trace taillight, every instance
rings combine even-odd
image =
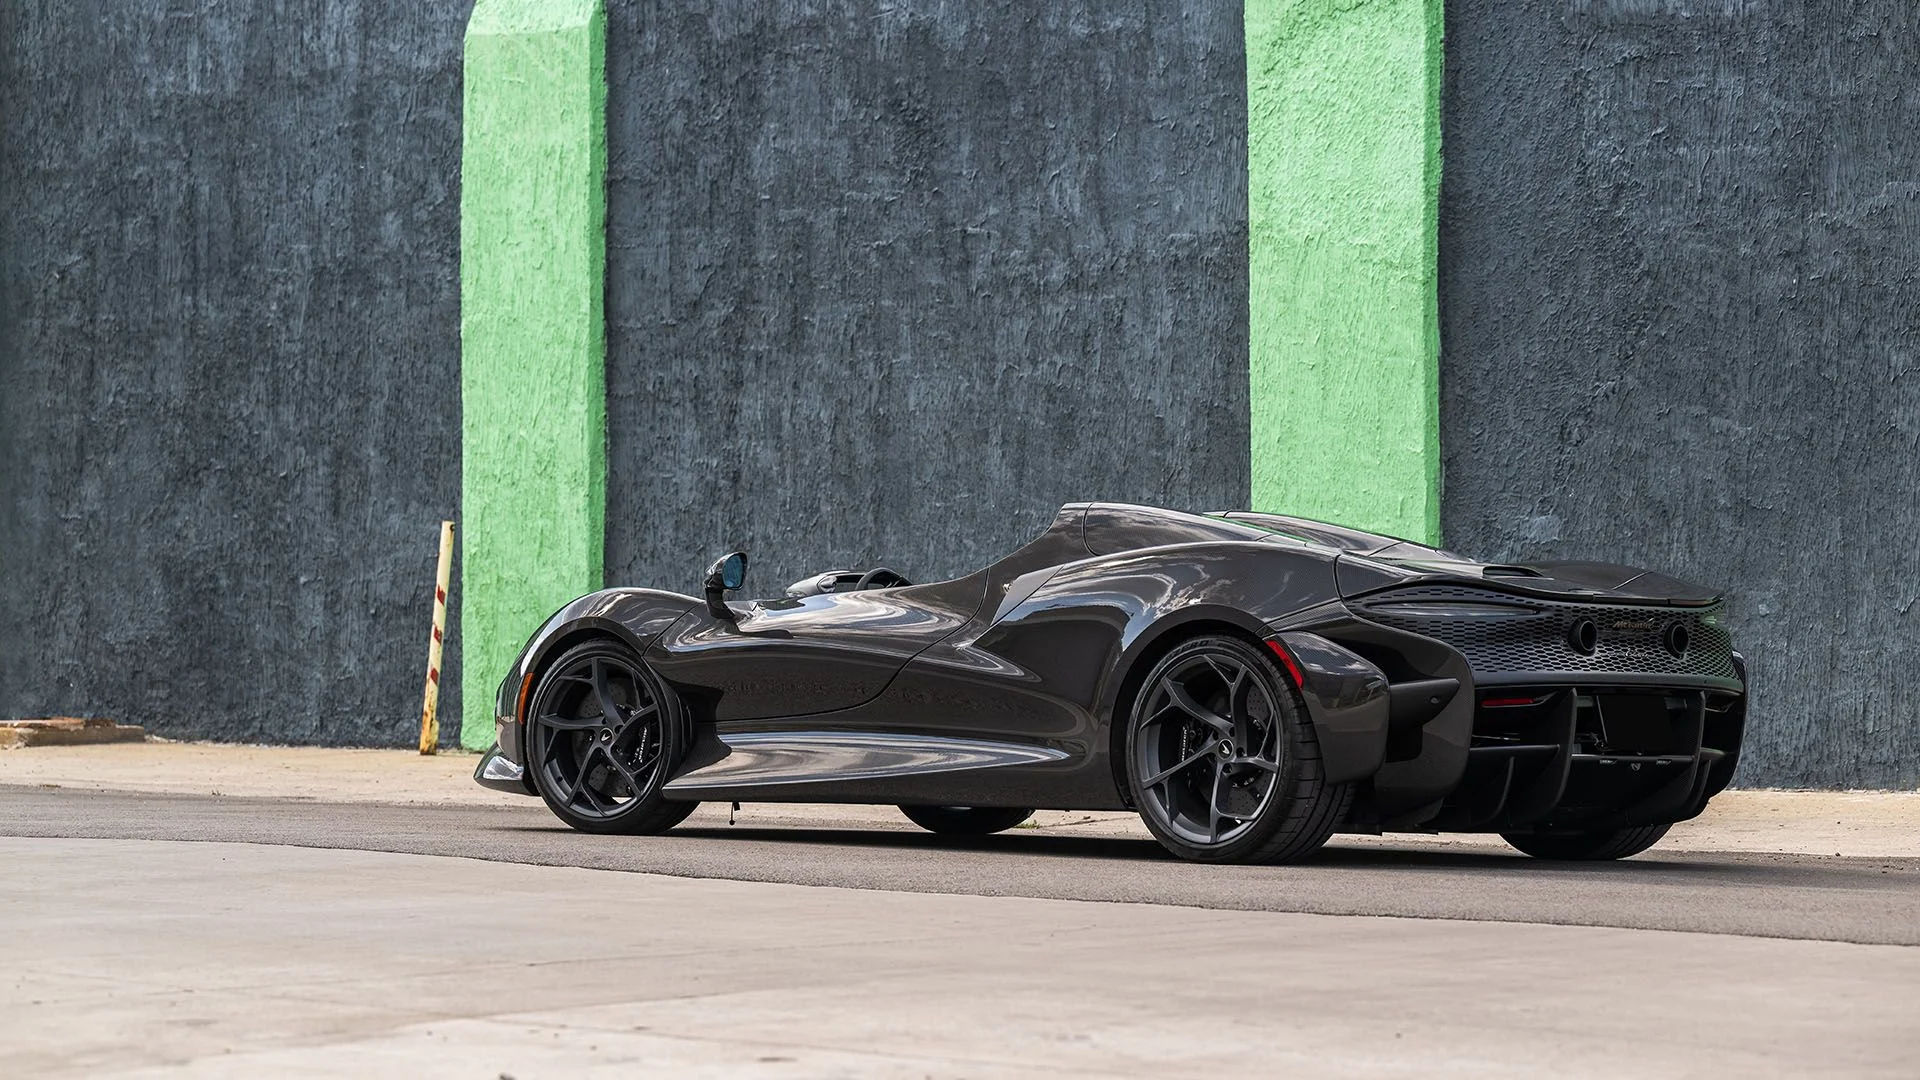
[[[1279,660],[1295,688],[1300,689],[1304,687],[1304,677],[1299,667],[1281,642],[1276,639],[1269,639],[1266,644]]]

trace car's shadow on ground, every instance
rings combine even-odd
[[[837,827],[683,826],[664,835],[674,837],[827,845],[849,847],[1025,853],[1093,858],[1170,860],[1174,857],[1152,839],[1125,837],[1093,837],[1034,833],[1026,830],[976,837],[939,835],[917,830]]]
[[[738,825],[680,827],[646,841],[650,843],[690,840],[874,850],[981,853],[1136,862],[1181,863],[1152,839],[1127,837],[1093,837],[1017,831],[981,837],[954,837],[909,830],[830,827],[775,827]],[[1720,872],[1743,869],[1710,855],[1655,853],[1635,859],[1603,863],[1553,862],[1495,850],[1389,848],[1374,846],[1335,846],[1325,847],[1296,866],[1332,868],[1380,868],[1447,871],[1477,869],[1544,874],[1642,872],[1661,874],[1692,871]],[[550,827],[509,826],[512,831],[566,831],[557,821]],[[624,842],[631,837],[582,837],[579,842]],[[1235,866],[1221,868],[1244,871],[1249,867]]]

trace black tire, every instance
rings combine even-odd
[[[944,835],[975,836],[997,833],[1016,827],[1032,816],[1033,809],[981,807],[900,805],[901,812],[914,823],[931,832]]]
[[[612,640],[596,640],[571,648],[547,667],[535,688],[527,713],[527,767],[535,788],[555,815],[576,830],[604,834],[657,834],[684,820],[699,804],[665,799],[661,789],[686,750],[687,723],[680,699],[625,645]]]
[[[1295,689],[1285,681],[1272,655],[1237,636],[1207,635],[1180,642],[1147,673],[1127,718],[1126,756],[1131,793],[1147,827],[1170,852],[1188,860],[1227,863],[1279,863],[1299,861],[1321,848],[1348,810],[1352,785],[1327,783],[1315,732]]]
[[[1504,840],[1519,851],[1536,858],[1561,861],[1600,861],[1627,858],[1645,851],[1660,841],[1670,829],[1671,824],[1663,823],[1609,831],[1564,833],[1501,834]]]

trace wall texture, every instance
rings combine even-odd
[[[1298,514],[1427,541],[1439,528],[1435,227],[1439,172],[1441,0],[1381,0],[1360,4],[1331,4],[1321,0],[1248,0],[1245,19],[1249,75],[1251,494],[1256,509]]]
[[[920,581],[970,571],[1033,535],[1063,501],[1108,497],[1207,509],[1247,502],[1246,88],[1240,5],[1235,0],[1083,6],[1015,0],[974,4],[612,2],[609,27],[608,429],[608,581],[694,589],[707,559],[735,544],[753,553],[748,592],[770,594],[810,570],[884,563]]]
[[[1454,0],[1448,4],[1446,154],[1440,238],[1446,539],[1460,550],[1496,557],[1601,556],[1731,587],[1736,638],[1751,660],[1756,699],[1743,784],[1912,785],[1920,782],[1920,604],[1920,271],[1920,49],[1920,11],[1906,0],[1763,4],[1729,0]]]
[[[460,614],[466,669],[462,742],[483,749],[495,738],[494,690],[534,628],[569,600],[600,588],[604,566],[605,448],[604,318],[605,10],[597,0],[478,0],[466,35],[462,169],[461,376],[465,589]]]
[[[439,520],[455,511],[459,481],[456,291],[461,5],[129,1],[70,4],[9,0],[0,15],[0,585],[0,706],[7,714],[92,713],[145,724],[168,736],[409,745],[416,735]]]

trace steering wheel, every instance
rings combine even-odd
[[[861,575],[851,591],[856,591],[903,586],[912,584],[904,576],[888,568],[876,567]]]

